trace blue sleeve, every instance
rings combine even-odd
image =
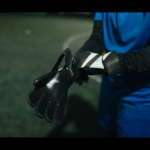
[[[102,16],[102,12],[96,12],[94,18],[94,20],[103,20]]]

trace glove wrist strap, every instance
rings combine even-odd
[[[62,54],[62,56],[61,54],[57,61],[52,70],[53,71],[57,71],[59,66],[62,61],[62,60],[64,57],[65,55],[65,67],[67,67],[68,69],[72,56],[72,55],[69,48],[68,48],[65,50],[64,51]]]
[[[114,51],[110,53],[103,62],[104,66],[104,67],[107,71],[107,75],[106,73],[107,76],[111,76],[115,75],[119,73],[121,73],[121,68],[118,57],[117,56],[117,55],[116,51]]]

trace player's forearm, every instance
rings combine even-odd
[[[121,72],[124,74],[133,74],[145,72],[150,71],[150,46],[148,46],[136,52],[129,52],[124,54],[118,53],[117,55],[119,59],[119,61],[121,68]]]
[[[119,73],[126,74],[134,74],[143,72],[148,71],[150,70],[150,44],[148,45],[146,45],[146,47],[136,52],[129,52],[125,54],[120,53],[116,53],[114,52],[109,54],[109,58],[108,56],[107,59],[103,60],[103,63],[106,75],[110,76],[115,75]],[[103,21],[98,20],[94,21],[93,31],[90,37],[85,43],[79,50],[78,52],[84,51],[89,51],[93,53],[98,53],[101,57],[101,55],[105,50],[103,35],[103,29],[102,22]],[[107,55],[106,53],[105,57]],[[91,72],[90,73],[91,75]]]
[[[95,21],[94,22],[93,29],[92,33],[90,37],[85,43],[79,50],[80,51],[90,51],[90,52],[102,54],[104,51],[104,45],[103,34],[103,30],[102,21],[98,20],[97,20]]]

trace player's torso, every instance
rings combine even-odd
[[[150,36],[150,13],[137,12],[139,13],[133,12],[129,13],[129,12],[122,13],[116,12],[112,13],[106,12],[108,13],[103,12],[105,13],[102,13],[103,25],[103,31],[105,47],[108,51],[112,51],[116,50],[116,52],[121,53],[125,53],[129,51],[136,51],[140,49],[144,48]]]

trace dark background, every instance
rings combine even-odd
[[[68,12],[70,13],[62,12],[29,12],[15,13],[1,12],[0,17],[0,86],[0,137],[73,137],[105,137],[102,127],[98,123],[97,111],[100,92],[100,86],[101,76],[95,76],[100,80],[98,81],[90,78],[88,83],[81,86],[74,84],[69,89],[67,102],[63,125],[58,125],[54,123],[50,124],[44,119],[39,118],[36,114],[34,109],[27,103],[27,96],[33,88],[33,80],[38,77],[49,72],[64,49],[65,43],[67,43],[73,54],[80,48],[89,37],[92,31],[94,12]],[[72,36],[72,41],[67,42]]]

